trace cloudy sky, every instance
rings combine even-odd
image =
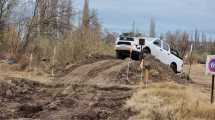
[[[142,32],[148,33],[149,23],[151,18],[155,19],[157,32],[161,33],[162,32],[180,30],[185,30],[190,32],[194,30],[195,28],[202,32],[206,32],[210,35],[215,35],[215,0],[90,0],[90,7],[98,10],[98,14],[101,21],[104,27],[112,31],[123,32],[127,31],[132,29],[132,21],[135,21],[137,29]],[[84,0],[75,0],[75,5],[77,9],[82,9]]]

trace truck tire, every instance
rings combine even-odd
[[[117,59],[125,59],[126,57],[120,52],[116,52],[116,55]]]
[[[174,71],[172,72],[177,73],[177,65],[174,63],[173,62],[170,66],[170,68]]]
[[[143,51],[144,54],[147,55],[151,54],[151,52],[149,48],[147,47],[148,48],[144,48]]]
[[[140,52],[139,59],[143,59],[142,58],[146,57],[146,56],[151,54],[151,52],[149,48],[144,48],[142,52],[141,54]]]

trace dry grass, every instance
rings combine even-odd
[[[5,63],[0,63],[0,80],[4,80],[4,79],[12,77],[13,78],[18,78],[30,80],[39,82],[45,84],[50,84],[52,82],[50,76],[51,75],[49,75],[46,73],[45,73],[38,69],[34,71],[22,71],[14,70],[15,67],[16,69],[16,65],[9,65]]]
[[[193,64],[191,67],[190,78],[191,76],[192,81],[196,83],[196,85],[199,85],[204,86],[208,88],[210,88],[211,82],[211,75],[206,75],[205,72],[205,65],[203,64]],[[189,70],[189,65],[185,65],[184,68],[184,70],[187,74]]]
[[[209,99],[209,95],[203,93],[198,90],[193,88],[194,87],[188,86],[179,85],[177,84],[172,82],[169,82],[165,83],[156,83],[148,87],[149,88],[139,90],[127,103],[127,107],[131,107],[134,110],[139,112],[139,114],[131,119],[132,120],[215,120],[215,106],[210,104]]]

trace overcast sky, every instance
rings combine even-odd
[[[132,21],[135,21],[137,29],[142,32],[148,33],[149,24],[150,18],[154,18],[156,22],[156,26],[157,32],[165,32],[169,30],[171,31],[180,30],[185,30],[190,32],[197,28],[199,31],[206,32],[211,35],[215,35],[215,0],[90,0],[90,7],[98,10],[98,14],[101,21],[104,27],[112,31],[123,32],[127,31],[132,29]],[[74,3],[77,9],[82,9],[84,0],[75,0]]]

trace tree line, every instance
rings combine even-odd
[[[192,45],[193,58],[195,62],[199,62],[204,63],[206,59],[206,56],[210,54],[215,54],[215,39],[212,38],[207,36],[207,33],[203,32],[201,32],[197,29],[196,29],[192,32],[182,31],[178,30],[174,31],[169,31],[165,33],[163,33],[159,35],[156,34],[156,23],[154,19],[151,19],[150,22],[149,27],[149,31],[148,35],[144,35],[144,34],[130,32],[125,34],[133,36],[141,36],[154,37],[158,37],[163,40],[169,43],[171,47],[179,51],[181,58],[182,56],[185,60],[190,58],[191,47]]]
[[[99,20],[97,10],[89,8],[89,1],[87,0],[84,1],[84,5],[82,10],[75,9],[74,2],[73,0],[28,0],[24,1],[20,0],[1,0],[0,3],[0,52],[8,52],[10,58],[16,59],[18,61],[28,61],[28,57],[32,54],[34,55],[35,64],[42,60],[50,61],[53,55],[53,49],[56,48],[57,50],[56,57],[56,61],[60,64],[66,64],[74,62],[86,58],[86,57],[99,52],[110,52],[111,43],[107,41],[115,41],[115,34],[103,29],[100,21]],[[15,11],[19,11],[23,8],[27,8],[22,11],[18,15]],[[23,13],[27,14],[29,15],[23,15]],[[31,11],[24,11],[29,10]]]
[[[32,53],[34,56],[35,63],[44,59],[50,60],[53,55],[53,49],[57,48],[56,61],[60,64],[65,64],[74,62],[85,58],[93,54],[100,53],[112,53],[114,49],[112,46],[116,38],[117,34],[103,29],[101,22],[98,17],[97,9],[89,9],[89,0],[84,0],[83,10],[77,10],[73,0],[0,0],[0,53],[5,52],[9,53],[9,57],[21,61],[27,59]],[[160,35],[157,35],[156,30],[156,24],[154,19],[151,19],[149,27],[149,34],[144,36],[155,37],[159,37],[166,40],[172,47],[178,49],[182,57],[186,57],[189,52],[191,44],[193,44],[194,51],[197,55],[196,56],[204,54],[214,54],[215,48],[215,41],[207,36],[207,34],[196,30],[192,33],[184,31],[170,31]],[[139,37],[141,34],[132,32],[128,33]],[[20,13],[16,12],[20,10]]]

